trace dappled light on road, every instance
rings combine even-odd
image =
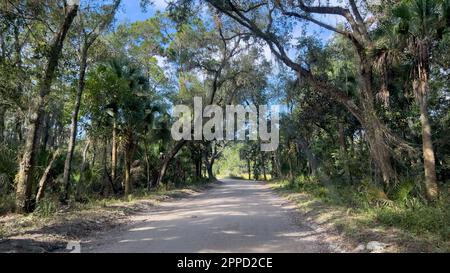
[[[90,250],[97,252],[320,252],[329,251],[327,244],[320,238],[320,233],[306,224],[298,221],[300,216],[294,209],[293,205],[271,192],[267,185],[260,182],[237,180],[226,180],[210,190],[188,199],[164,203],[155,211],[145,212],[135,217],[136,224],[132,225],[118,234],[112,234],[93,242],[89,243]]]

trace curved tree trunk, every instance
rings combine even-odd
[[[313,75],[311,71],[304,68],[301,64],[296,62],[289,57],[283,42],[273,35],[259,27],[254,21],[246,16],[247,12],[240,11],[231,1],[226,6],[220,1],[207,0],[207,2],[242,25],[247,28],[260,38],[266,41],[272,52],[279,60],[298,73],[298,77],[308,84],[315,90],[329,97],[342,104],[362,125],[367,132],[371,154],[382,174],[385,185],[389,185],[392,181],[396,180],[396,175],[392,167],[388,142],[385,137],[395,138],[392,134],[384,125],[373,107],[374,99],[372,92],[372,64],[370,59],[367,55],[368,50],[372,45],[371,39],[367,32],[367,28],[364,21],[359,16],[356,22],[350,13],[345,15],[347,20],[351,25],[351,31],[343,33],[337,29],[331,28],[331,30],[337,33],[342,34],[352,43],[360,58],[360,68],[359,73],[361,94],[360,105],[357,105],[353,99],[345,91],[334,85],[328,83]],[[324,7],[309,7],[302,2],[298,7],[306,13],[313,14],[337,14],[335,9]],[[309,20],[308,16],[299,15],[299,13],[282,11],[283,15],[296,17],[302,20]],[[358,13],[357,7],[352,5],[354,12]],[[311,20],[314,24],[318,21]]]
[[[84,89],[85,83],[85,76],[87,65],[87,55],[88,49],[85,44],[81,49],[80,64],[80,70],[79,79],[76,97],[74,109],[71,118],[70,137],[67,154],[65,162],[63,178],[64,190],[62,198],[63,203],[67,202],[69,196],[70,178],[71,173],[72,163],[76,142],[77,130],[78,116],[81,104],[81,100]]]
[[[162,182],[166,173],[167,169],[168,166],[170,162],[181,149],[187,142],[186,140],[181,140],[177,142],[170,152],[166,154],[161,165],[158,177],[156,181],[156,187],[160,185]]]
[[[74,108],[71,119],[70,136],[65,164],[64,169],[63,180],[64,190],[61,201],[64,203],[67,201],[69,193],[72,163],[76,142],[77,130],[78,116],[80,108],[82,95],[84,90],[85,84],[85,78],[87,67],[87,61],[89,48],[90,48],[97,38],[102,30],[110,23],[113,18],[119,4],[120,4],[120,0],[116,0],[110,14],[104,22],[98,26],[97,31],[92,32],[82,37],[82,43],[79,58],[80,63],[79,74],[79,78]]]
[[[28,125],[28,129],[22,154],[22,158],[17,176],[16,201],[16,210],[19,212],[29,212],[33,210],[32,193],[32,174],[35,166],[37,149],[42,118],[47,99],[54,77],[63,46],[64,41],[71,25],[78,11],[78,3],[68,7],[63,22],[59,29],[56,33],[50,46],[47,62],[42,79],[39,84],[39,94],[34,100],[30,109],[30,115]]]
[[[215,158],[217,151],[215,147],[213,152],[211,146],[211,142],[207,142],[205,146],[204,145],[203,155],[205,163],[205,166],[207,171],[208,179],[212,181],[216,179],[213,172],[213,167],[215,160]],[[209,151],[211,151],[211,159],[208,159]]]
[[[37,203],[43,199],[44,195],[48,180],[48,176],[50,172],[53,167],[54,163],[59,155],[60,153],[58,149],[57,151],[55,151],[42,176],[40,180],[38,185],[38,189],[36,197],[36,201]]]

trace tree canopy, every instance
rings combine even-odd
[[[450,0],[317,1],[265,0],[240,1],[228,0],[169,1],[166,10],[156,12],[146,20],[130,22],[115,20],[123,1],[50,1],[1,1],[0,7],[0,196],[14,196],[15,204],[10,210],[24,213],[31,212],[45,199],[57,196],[62,204],[112,196],[127,196],[137,192],[214,180],[218,177],[228,176],[259,180],[286,179],[293,183],[315,183],[339,195],[347,191],[366,198],[370,204],[388,203],[408,197],[429,207],[447,198],[450,175],[450,66]],[[173,106],[180,104],[193,105],[194,96],[203,98],[204,106],[213,105],[281,105],[280,144],[276,151],[264,152],[260,150],[260,141],[194,140],[172,140],[169,130],[174,123]],[[151,1],[141,1],[142,8],[151,8]]]

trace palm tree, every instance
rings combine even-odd
[[[153,90],[149,88],[149,83],[148,79],[144,74],[141,68],[129,62],[118,59],[114,59],[108,64],[111,71],[119,84],[120,88],[114,92],[113,98],[109,113],[113,120],[113,153],[117,151],[116,144],[116,139],[119,135],[122,140],[122,148],[124,155],[124,180],[123,184],[125,195],[130,194],[132,189],[131,176],[131,169],[132,161],[140,140],[144,140],[144,146],[147,146],[147,140],[155,141],[168,138],[169,129],[166,123],[166,109],[165,105],[154,103],[161,100]],[[149,161],[148,154],[146,154],[147,174],[147,184],[150,184],[149,169]],[[157,129],[150,126],[157,124]],[[111,166],[114,170],[115,165]],[[112,157],[118,156],[113,154]],[[116,160],[113,164],[117,164]]]
[[[402,0],[392,10],[393,19],[395,23],[392,29],[398,34],[397,45],[401,51],[405,52],[408,60],[411,65],[411,75],[413,91],[420,110],[420,119],[422,130],[422,145],[424,165],[426,195],[429,201],[433,201],[437,199],[439,193],[438,189],[435,166],[435,157],[433,148],[431,128],[428,110],[428,101],[430,73],[432,54],[434,48],[442,38],[445,31],[449,30],[450,22],[450,0]]]
[[[131,192],[131,167],[132,161],[137,145],[138,137],[138,133],[144,130],[148,116],[149,101],[146,95],[149,95],[148,81],[140,68],[126,61],[119,59],[112,59],[109,64],[112,72],[120,84],[122,88],[114,95],[117,96],[111,105],[111,109],[110,113],[113,119],[113,131],[112,164],[112,178],[115,179],[115,171],[117,163],[116,157],[117,149],[117,135],[120,134],[123,140],[123,147],[125,163],[124,168],[124,181],[123,185],[126,196]]]

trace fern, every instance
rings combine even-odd
[[[407,201],[412,192],[415,188],[415,182],[410,180],[406,181],[399,183],[394,187],[393,199],[396,201],[401,202],[403,203]]]

